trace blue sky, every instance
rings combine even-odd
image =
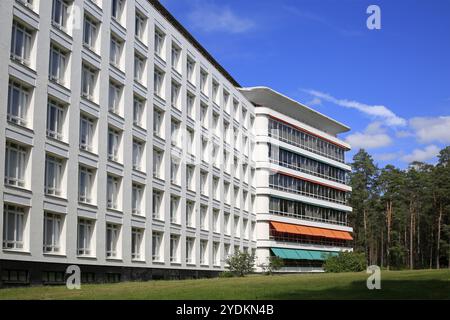
[[[348,161],[360,147],[366,148],[381,167],[389,163],[405,168],[411,160],[435,163],[439,149],[450,144],[450,0],[386,0],[382,1],[350,0],[230,0],[226,1],[204,0],[162,0],[165,6],[233,76],[243,86],[269,86],[350,126],[352,130],[340,137],[353,145],[354,149],[348,156]],[[381,30],[369,30],[366,26],[367,15],[366,10],[370,4],[377,4],[381,10]]]

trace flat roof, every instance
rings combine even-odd
[[[280,93],[270,88],[261,86],[259,87],[239,88],[240,92],[250,101],[257,106],[267,107],[313,127],[334,136],[340,133],[348,132],[351,128],[315,110]]]
[[[165,7],[157,0],[147,0],[151,5],[175,27],[197,50],[223,75],[226,79],[232,83],[235,87],[240,88],[241,86],[217,61],[194,37]]]

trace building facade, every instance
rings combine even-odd
[[[323,271],[323,261],[329,256],[335,255],[342,251],[352,251],[352,228],[348,226],[347,214],[353,210],[346,203],[346,196],[352,190],[346,183],[346,173],[352,169],[344,163],[344,154],[351,146],[337,138],[337,134],[350,130],[346,126],[276,92],[264,87],[240,89],[242,93],[256,106],[256,121],[255,128],[256,144],[254,156],[257,168],[255,183],[257,194],[255,210],[257,217],[257,248],[256,253],[257,265],[267,264],[271,256],[276,256],[284,260],[283,272],[312,272]]]
[[[273,215],[269,209],[270,196],[256,191],[264,187],[253,154],[269,149],[255,140],[256,127],[269,115],[240,86],[158,1],[146,0],[1,0],[0,75],[4,80],[0,90],[0,155],[2,169],[0,235],[2,246],[0,253],[1,285],[39,283],[63,283],[67,265],[81,266],[82,282],[88,282],[212,276],[225,269],[225,258],[237,250],[265,255],[274,254],[267,229]],[[335,187],[349,189],[339,181],[330,183]],[[335,229],[351,231],[343,224],[337,223]],[[349,169],[340,161],[334,168]],[[257,234],[262,246],[257,252]],[[323,162],[330,164],[330,157],[323,157]],[[326,208],[328,203],[318,203]]]

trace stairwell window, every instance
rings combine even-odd
[[[11,48],[10,54],[12,59],[18,62],[27,66],[31,65],[30,58],[32,46],[33,34],[33,30],[25,25],[15,20],[14,19],[12,27]]]
[[[9,80],[8,95],[7,119],[9,122],[23,126],[27,126],[28,113],[31,97],[31,89],[27,86],[15,80]]]

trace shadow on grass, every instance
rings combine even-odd
[[[268,296],[267,299],[280,299],[284,300],[301,299],[311,300],[318,299],[351,299],[351,300],[366,299],[450,299],[450,281],[432,280],[381,280],[381,290],[369,290],[366,286],[366,281],[356,281],[352,282],[348,285],[332,287],[325,289],[304,289],[300,288],[289,292],[285,292]],[[263,299],[267,297],[260,297]]]

